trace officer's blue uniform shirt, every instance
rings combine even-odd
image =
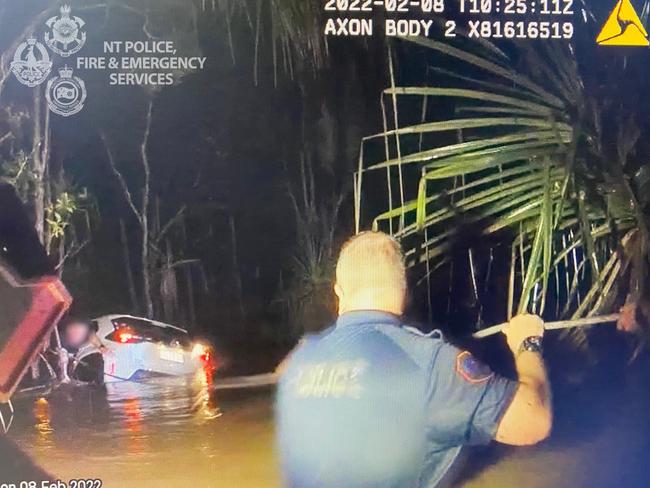
[[[388,313],[360,310],[342,315],[334,326],[320,335],[309,337],[291,357],[279,386],[276,408],[279,450],[286,486],[302,488],[405,487],[429,488],[436,486],[455,460],[464,444],[487,444],[495,436],[498,425],[515,392],[517,383],[495,375],[467,352],[458,349],[445,342],[438,332],[425,336],[413,329],[403,327],[399,318]]]

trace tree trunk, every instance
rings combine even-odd
[[[149,243],[148,218],[143,213],[142,222],[143,220],[142,229],[142,240],[141,255],[143,279],[143,298],[145,306],[145,310],[147,318],[153,318],[154,312],[151,291],[150,262],[149,264]]]
[[[149,318],[154,318],[154,309],[151,291],[151,275],[152,265],[149,254],[150,236],[151,231],[149,227],[150,185],[151,174],[147,148],[151,129],[153,104],[153,99],[149,101],[145,129],[140,149],[142,166],[144,177],[143,185],[141,191],[141,200],[140,209],[136,206],[133,196],[122,174],[118,169],[106,137],[102,134],[110,167],[119,184],[128,205],[138,221],[141,237],[140,260],[142,276],[142,295],[145,314]]]
[[[160,271],[160,302],[162,306],[163,318],[165,322],[171,323],[175,323],[179,321],[178,312],[179,308],[178,297],[178,282],[175,268],[173,265],[173,256],[172,247],[170,241],[166,239],[165,243],[166,249],[166,256],[165,263]]]
[[[237,239],[235,219],[233,213],[228,213],[231,236],[231,251],[233,271],[233,277],[235,285],[236,296],[238,303],[241,316],[243,319],[245,316],[245,312],[243,304],[243,292],[241,274],[238,258],[237,247]]]
[[[143,276],[143,297],[147,315],[148,318],[153,318],[154,314],[153,303],[151,293],[151,264],[149,261],[149,221],[150,183],[150,168],[147,148],[151,127],[152,120],[153,100],[150,100],[148,107],[146,122],[146,126],[141,147],[141,156],[144,173],[144,183],[142,191],[141,221],[142,235],[142,248],[141,253]]]
[[[34,89],[33,104],[34,111],[33,118],[32,159],[32,169],[35,179],[35,186],[31,204],[34,215],[34,223],[37,234],[41,243],[45,243],[45,203],[46,193],[45,189],[46,181],[45,176],[46,170],[47,146],[49,143],[49,138],[43,133],[49,131],[49,111],[45,107],[46,115],[45,128],[43,128],[42,119],[43,106],[42,93],[40,88]]]
[[[134,311],[139,310],[139,306],[132,272],[130,254],[125,224],[122,218],[119,220],[120,226],[120,231],[121,243],[123,248],[126,280],[132,309]]]
[[[195,293],[194,287],[193,272],[192,266],[185,266],[185,272],[187,287],[188,304],[187,317],[190,330],[196,331],[196,306],[194,293]],[[180,231],[181,229],[182,243],[183,249],[187,249],[188,245],[187,238],[187,221],[184,217],[181,222]]]
[[[194,331],[196,328],[196,312],[194,292],[194,288],[192,272],[192,267],[189,265],[186,269],[187,290],[188,296],[188,307],[189,323],[190,329]]]

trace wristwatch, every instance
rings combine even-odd
[[[520,346],[518,352],[519,354],[525,351],[533,352],[537,353],[542,354],[543,351],[542,338],[541,336],[530,336],[523,341]]]

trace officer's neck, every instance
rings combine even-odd
[[[403,314],[405,302],[404,294],[394,289],[368,289],[349,295],[343,293],[338,293],[339,303],[339,316],[349,312],[362,311],[376,311],[388,313],[399,316]]]
[[[371,301],[359,302],[352,304],[339,303],[338,315],[340,316],[347,313],[356,312],[373,311],[386,313],[398,316],[402,316],[404,311],[402,305],[397,303],[377,303]]]

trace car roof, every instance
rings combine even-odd
[[[102,316],[93,319],[94,321],[105,320],[111,320],[119,318],[127,318],[145,321],[150,323],[153,325],[164,328],[171,328],[185,333],[189,332],[185,329],[180,327],[165,323],[157,321],[143,317],[139,317],[128,314],[111,314]]]

